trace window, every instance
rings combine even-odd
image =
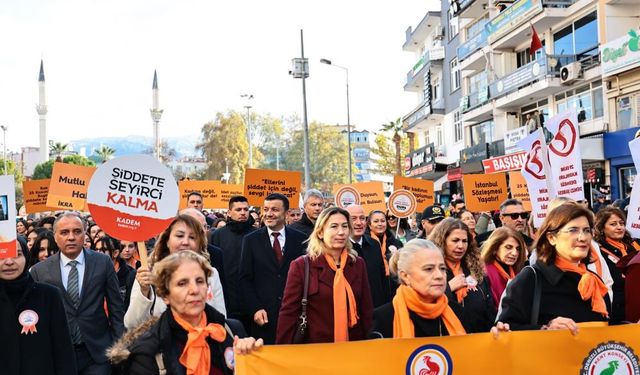
[[[432,81],[433,85],[432,92],[432,99],[434,102],[438,100],[440,100],[439,99],[441,95],[441,88],[440,77],[438,76],[432,76]]]
[[[485,89],[488,85],[488,81],[487,70],[480,71],[481,72],[469,77],[469,93],[478,93],[481,89]]]
[[[466,32],[467,37],[466,40],[468,40],[484,30],[485,26],[485,25],[489,20],[489,15],[490,14],[486,13],[484,15],[473,22],[467,27],[467,34]]]
[[[459,70],[457,58],[454,58],[450,63],[451,86],[451,88],[452,92],[460,88],[460,70]]]
[[[463,129],[460,111],[456,110],[455,112],[454,110],[454,142],[456,143],[462,141],[463,137]]]
[[[471,145],[473,146],[478,144],[489,143],[493,141],[492,133],[494,124],[493,125],[493,121],[489,121],[478,124],[471,126]]]
[[[558,113],[562,113],[572,108],[575,108],[577,112],[579,122],[600,118],[604,116],[602,85],[601,81],[597,81],[592,83],[591,83],[555,96],[557,104],[557,109]]]
[[[598,53],[598,37],[596,12],[595,11],[554,34],[554,54],[559,55],[570,55],[577,54],[579,58],[585,55],[593,55]]]
[[[458,21],[458,17],[454,16],[453,12],[453,8],[450,8],[448,14],[448,29],[449,35],[448,37],[449,41],[450,41],[456,37],[458,33],[459,27]]]
[[[530,114],[538,126],[543,126],[549,118],[548,100],[545,99],[522,107],[521,106],[520,126],[525,126],[527,119],[527,115]]]
[[[542,48],[536,51],[534,56],[531,56],[530,52],[530,48],[526,48],[525,50],[518,52],[517,53],[517,67],[519,68],[535,60],[541,59],[543,55],[544,47],[544,41],[542,41]]]
[[[436,136],[437,142],[436,146],[440,146],[440,145],[444,144],[443,137],[442,127],[441,126],[437,126],[439,127],[436,127]]]
[[[617,99],[617,114],[618,112],[617,120],[618,128],[619,130],[634,127],[640,126],[640,93],[635,93],[637,94],[621,97]]]

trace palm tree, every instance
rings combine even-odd
[[[104,163],[108,160],[112,158],[116,151],[116,150],[107,146],[102,145],[99,149],[95,151],[96,155],[102,160],[102,163]]]
[[[60,142],[56,142],[51,144],[50,145],[50,155],[52,155],[56,156],[56,161],[62,162],[62,154],[66,151],[68,150],[68,144],[64,144]]]
[[[392,140],[395,144],[396,158],[396,175],[402,175],[401,162],[401,147],[402,137],[400,134],[403,129],[401,118],[397,118],[397,119],[386,124],[383,124],[381,130],[393,132]]]

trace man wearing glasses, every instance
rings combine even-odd
[[[516,199],[507,199],[500,205],[500,220],[503,226],[507,227],[521,233],[525,242],[527,247],[531,247],[533,243],[533,239],[527,235],[526,231],[527,227],[527,223],[530,213],[525,211],[522,202]],[[489,231],[478,235],[475,239],[480,247],[489,238],[493,231]]]

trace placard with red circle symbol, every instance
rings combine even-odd
[[[417,201],[413,193],[404,189],[394,190],[390,196],[388,202],[388,208],[391,213],[395,216],[401,218],[405,218],[410,216],[416,211],[417,205]]]
[[[566,197],[575,200],[584,200],[585,198],[581,151],[578,142],[580,137],[576,110],[573,109],[565,113],[560,114],[549,119],[546,125],[549,130],[554,136],[548,147],[549,151],[550,174],[552,178],[553,189],[558,197]]]
[[[342,187],[336,192],[335,197],[335,203],[338,207],[342,208],[346,208],[352,205],[360,205],[360,193],[356,189],[351,186],[347,185]]]
[[[170,170],[150,155],[132,155],[113,159],[100,166],[93,175],[88,188],[87,201],[89,209],[94,220],[107,234],[120,240],[133,241],[143,241],[155,236],[167,228],[176,215],[179,203],[179,194],[176,182]]]

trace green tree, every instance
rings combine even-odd
[[[402,132],[402,122],[400,118],[399,118],[386,124],[383,124],[381,130],[387,132],[393,133],[392,140],[395,146],[395,160],[396,164],[395,175],[402,175],[402,162],[401,164],[402,156],[401,146],[402,138],[401,134]]]
[[[104,163],[113,157],[116,151],[115,149],[104,145],[102,145],[99,149],[95,151],[95,153],[99,158],[101,161],[101,163]]]
[[[274,118],[268,114],[256,116],[256,131],[253,138],[254,145],[257,149],[261,158],[259,167],[265,169],[277,169],[278,163],[278,158],[280,161],[280,166],[282,166],[282,158],[284,151],[283,144],[290,141],[290,136],[286,136],[285,127],[283,119]],[[254,147],[254,165],[256,165],[255,160],[256,151]]]
[[[12,175],[14,176],[16,195],[16,204],[19,208],[23,203],[23,192],[22,187],[23,177],[22,172],[13,160],[7,159],[6,161],[7,171],[6,175]],[[0,157],[0,175],[5,175],[4,164],[4,159]]]
[[[388,175],[395,175],[397,167],[396,162],[396,153],[394,149],[394,144],[390,141],[388,137],[383,134],[377,134],[374,140],[375,144],[370,151],[377,156],[374,171]],[[401,155],[407,155],[409,152],[409,141],[407,137],[403,137],[401,144]]]
[[[56,160],[60,161],[61,160],[61,156],[64,152],[68,150],[68,144],[64,144],[60,142],[50,143],[50,156],[55,156]]]
[[[44,179],[51,178],[54,160],[49,160],[49,161],[36,165],[33,174],[32,179]],[[70,155],[63,158],[62,161],[64,163],[85,166],[95,166],[95,163],[89,159],[83,156],[79,155]]]
[[[207,163],[206,178],[211,179],[220,179],[222,175],[228,169],[230,176],[229,183],[242,183],[244,179],[244,173],[248,160],[248,143],[246,133],[245,121],[241,115],[233,110],[225,114],[217,112],[215,120],[207,123],[201,128],[201,143],[197,144],[197,149],[201,152]],[[254,162],[257,155],[254,151]]]

